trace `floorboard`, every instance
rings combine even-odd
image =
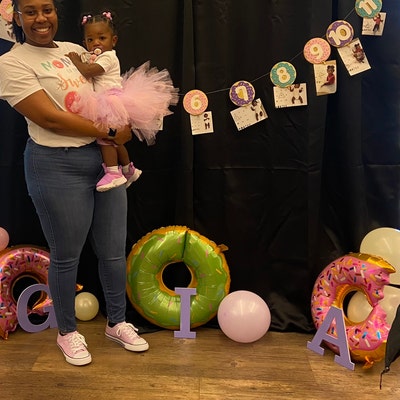
[[[384,375],[382,390],[379,389],[379,378],[384,362],[376,363],[371,369],[363,369],[362,364],[356,364],[354,372],[334,362],[334,355],[328,348],[322,357],[307,348],[307,341],[312,339],[312,335],[293,333],[268,332],[261,340],[250,344],[237,343],[225,336],[221,330],[207,327],[196,328],[197,337],[193,339],[175,339],[173,331],[163,330],[143,335],[150,344],[149,352],[137,354],[129,352],[104,337],[105,319],[99,315],[93,321],[79,322],[79,330],[85,336],[94,360],[89,366],[77,367],[67,364],[55,343],[56,329],[49,329],[36,333],[28,333],[19,328],[10,334],[8,340],[0,340],[0,392],[2,399],[32,400],[55,399],[59,400],[92,399],[98,400],[115,398],[123,400],[135,399],[140,400],[174,399],[196,400],[305,399],[310,400],[383,399],[388,400],[400,398],[400,360],[393,362],[390,373]]]

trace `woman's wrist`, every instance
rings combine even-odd
[[[117,129],[110,128],[107,132],[103,132],[103,136],[100,137],[104,139],[111,141],[118,145],[123,144],[132,139],[132,132],[128,126],[124,127],[121,127]]]
[[[116,138],[115,137],[117,133],[117,130],[115,129],[110,128],[108,132],[108,137],[112,138]]]

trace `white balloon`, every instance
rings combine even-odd
[[[360,291],[356,291],[351,298],[348,304],[347,309],[347,316],[350,321],[357,323],[364,321],[372,310],[372,306],[369,303],[365,294]]]
[[[88,321],[96,317],[98,313],[99,309],[99,303],[96,297],[92,294],[88,292],[82,292],[75,296],[75,310],[76,318],[82,321]]]
[[[385,286],[384,291],[384,297],[379,303],[384,310],[387,314],[386,320],[388,324],[392,325],[393,322],[396,315],[397,308],[400,303],[400,289],[393,287],[389,286]]]
[[[396,284],[400,284],[400,230],[392,228],[384,227],[383,228],[379,228],[369,232],[363,239],[360,246],[360,252],[363,253],[382,257],[386,261],[392,265],[397,271],[391,274],[390,275],[390,282]]]
[[[357,323],[364,321],[372,310],[372,307],[369,303],[365,294],[360,291],[358,291],[353,294],[348,304],[347,311],[347,316],[350,321]],[[386,322],[391,326],[395,317],[398,305],[400,305],[400,289],[393,287],[389,286],[385,286],[383,291],[384,297],[379,303],[386,313]]]

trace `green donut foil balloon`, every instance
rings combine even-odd
[[[132,248],[127,260],[127,295],[134,308],[146,319],[157,326],[173,330],[180,329],[180,296],[166,286],[163,281],[163,271],[169,265],[174,263],[183,262],[191,273],[191,279],[188,288],[196,288],[197,295],[191,296],[190,319],[190,324],[192,328],[200,326],[211,320],[217,313],[220,302],[229,293],[230,281],[229,269],[223,251],[228,248],[223,245],[218,246],[213,242],[196,232],[184,226],[169,226],[152,231],[140,239]]]

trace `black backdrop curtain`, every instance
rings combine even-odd
[[[156,145],[149,147],[134,139],[128,145],[134,163],[145,172],[128,190],[129,205],[127,255],[135,242],[148,232],[163,226],[184,225],[229,248],[225,253],[231,274],[231,290],[250,290],[264,298],[272,313],[271,330],[312,332],[310,297],[317,274],[331,261],[349,251],[358,251],[362,239],[370,230],[383,226],[399,228],[400,155],[398,138],[400,18],[398,0],[385,0],[383,11],[388,14],[383,37],[361,36],[362,19],[354,12],[355,0],[250,0],[176,0],[122,1],[61,2],[59,39],[81,42],[78,24],[81,13],[111,7],[116,12],[119,31],[118,53],[123,71],[149,60],[155,66],[168,69],[182,96],[190,90],[197,88],[207,93],[213,117],[214,134],[192,136],[189,117],[180,103],[164,121],[164,130],[158,134]],[[46,245],[34,210],[27,194],[23,177],[22,154],[27,134],[23,119],[4,102],[0,102],[2,144],[0,148],[0,225],[10,233],[10,245],[25,243]],[[345,19],[352,25],[364,48],[373,69],[350,77],[334,48],[331,58],[337,60],[338,89],[334,95],[316,97],[312,67],[301,54],[305,43],[313,37],[323,37],[329,24],[338,19]],[[278,61],[289,61],[297,68],[297,83],[307,83],[308,106],[275,110],[269,71]],[[235,107],[228,97],[229,87],[238,80],[251,81],[270,118],[241,131],[237,130],[230,113]],[[79,281],[102,300],[96,273],[96,259],[87,245],[81,259]],[[177,268],[169,278],[173,287],[185,282],[185,270]],[[4,53],[10,44],[2,40],[0,49]]]

